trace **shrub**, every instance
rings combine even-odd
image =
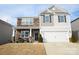
[[[75,36],[71,36],[73,37],[69,38],[70,42],[76,43],[78,41],[76,37],[75,39]]]
[[[19,38],[17,42],[18,43],[24,43],[24,40],[20,38]]]
[[[39,32],[38,37],[38,42],[43,42],[43,39],[41,34]]]

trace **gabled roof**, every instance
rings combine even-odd
[[[10,24],[4,21],[3,22],[0,18],[0,23],[7,25],[11,27],[12,27],[14,26]]]
[[[64,10],[64,9],[59,7],[55,5],[54,5],[52,6],[46,10],[42,12],[41,13],[41,14],[46,13],[51,13],[55,12],[56,13],[61,13],[59,12],[69,14],[68,11]]]
[[[76,20],[71,21],[71,23],[75,21],[79,20],[79,17],[75,19]]]

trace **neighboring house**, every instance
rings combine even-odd
[[[12,25],[11,25],[8,23],[4,21],[0,20],[0,44],[8,43],[11,42],[12,36]]]
[[[79,41],[79,18],[77,18],[71,22],[72,31],[72,35],[73,35],[75,39]]]
[[[16,34],[16,38],[15,36],[16,40],[20,38],[20,37],[25,38],[30,36],[33,37],[34,40],[37,41],[38,41],[38,33],[40,32],[43,38],[43,41],[46,42],[68,42],[69,40],[70,37],[71,39],[71,33],[72,35],[71,31],[71,27],[69,13],[65,10],[56,6],[53,6],[44,11],[40,13],[39,17],[18,17],[17,20]]]

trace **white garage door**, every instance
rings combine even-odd
[[[62,41],[68,42],[68,32],[45,32],[44,31],[43,36],[45,39],[44,41],[49,42],[64,42]]]

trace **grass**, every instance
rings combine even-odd
[[[8,44],[0,45],[0,55],[45,55],[46,54],[45,51],[44,47],[42,43],[34,43],[36,44],[32,43],[10,43]]]

